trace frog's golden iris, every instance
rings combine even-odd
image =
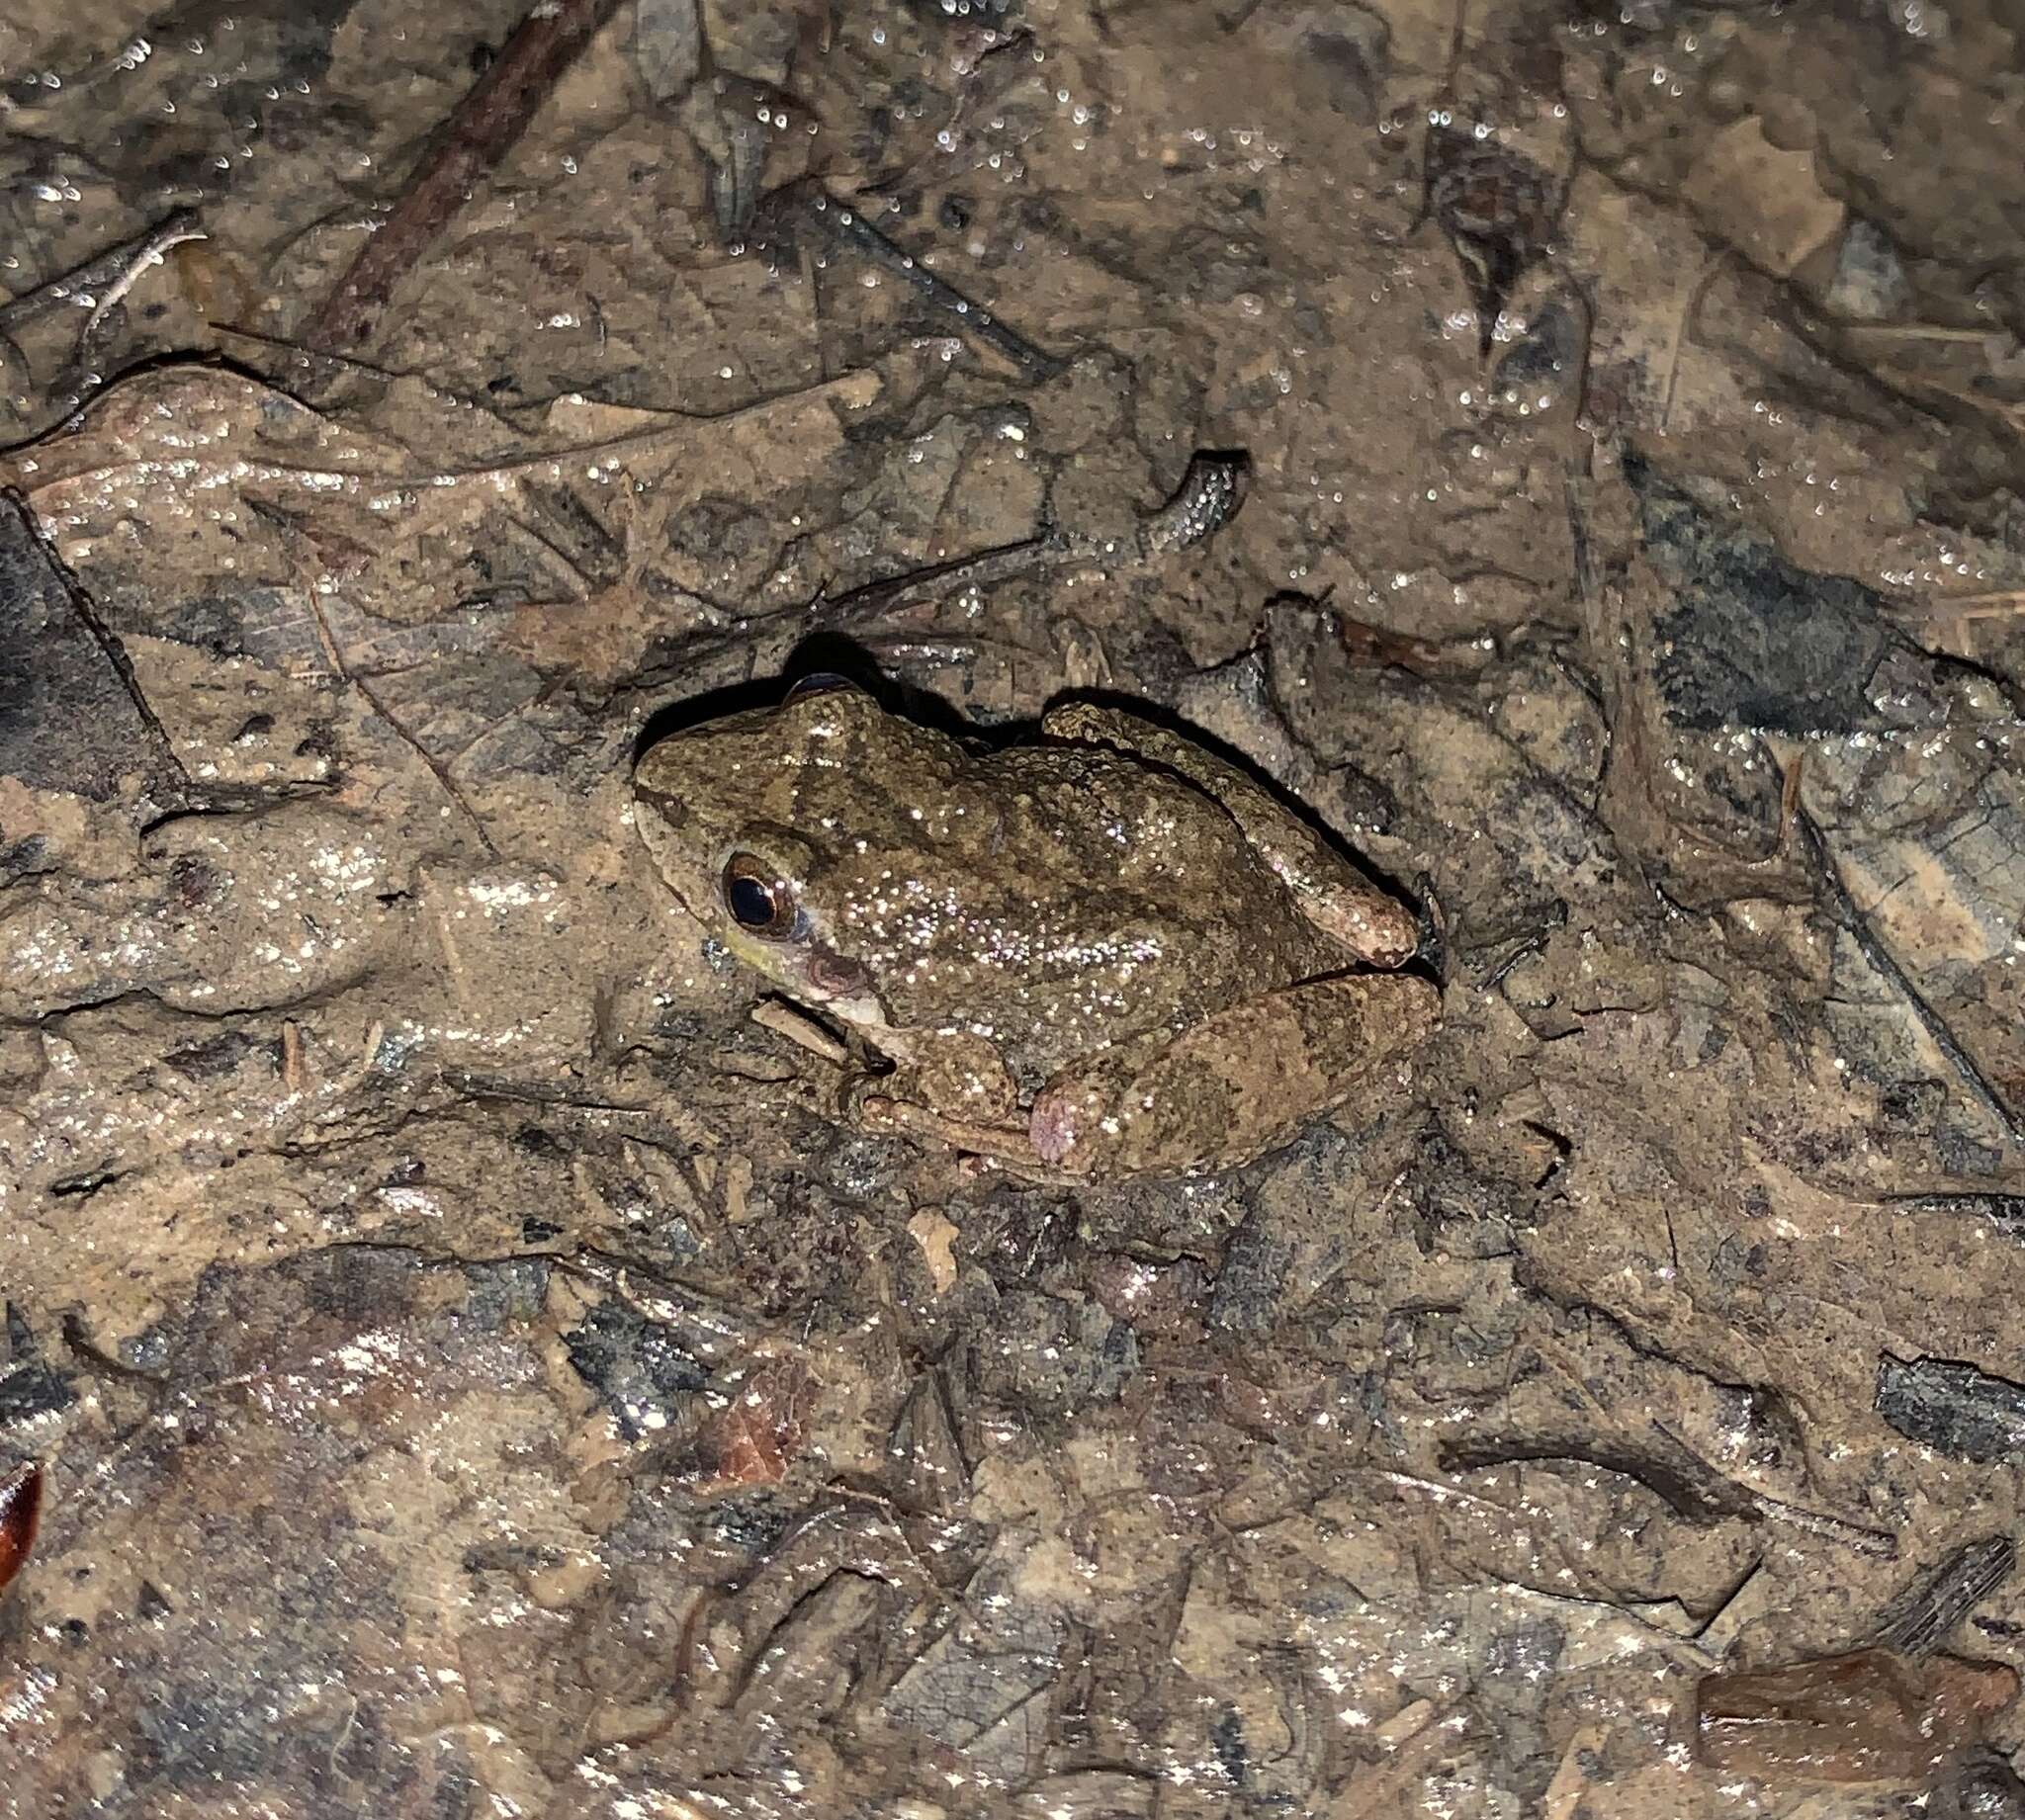
[[[756,855],[741,850],[733,853],[722,871],[722,891],[726,909],[737,923],[757,936],[782,940],[793,933],[796,923],[795,900],[792,885]]]

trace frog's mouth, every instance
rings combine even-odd
[[[720,937],[735,958],[775,985],[792,999],[811,1010],[818,1010],[862,1030],[887,1028],[887,1012],[871,987],[865,967],[808,935],[790,942],[770,941],[755,935],[726,917]]]

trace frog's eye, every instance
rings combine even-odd
[[[853,689],[857,686],[850,678],[836,672],[815,672],[795,680],[788,689],[785,701],[792,702],[807,696],[831,693]]]
[[[783,940],[793,933],[797,924],[797,907],[793,887],[777,869],[750,852],[735,852],[725,864],[721,882],[722,897],[729,913],[741,927],[769,940]]]

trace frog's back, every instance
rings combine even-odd
[[[1099,747],[1033,746],[966,758],[915,825],[924,837],[903,856],[866,853],[861,861],[891,884],[904,872],[906,893],[932,912],[915,920],[913,952],[878,970],[889,1016],[902,1025],[970,1028],[995,1040],[1026,1086],[1108,1044],[1157,1028],[1177,1029],[1255,993],[1341,968],[1344,957],[1313,928],[1220,805],[1189,783],[1156,766]]]

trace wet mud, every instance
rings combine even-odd
[[[1615,5],[824,4],[102,5],[24,0],[0,26],[0,1817],[450,1816],[1852,1816],[2023,1814],[2025,1594],[2010,1573],[2025,1452],[2025,76],[2013,14],[1980,0]],[[644,737],[846,651],[924,717],[998,737],[1077,692],[1130,700],[1238,755],[1438,917],[1442,1025],[1360,1098],[1240,1170],[1149,1181],[1020,1182],[936,1146],[858,1127],[648,863],[630,785]]]

